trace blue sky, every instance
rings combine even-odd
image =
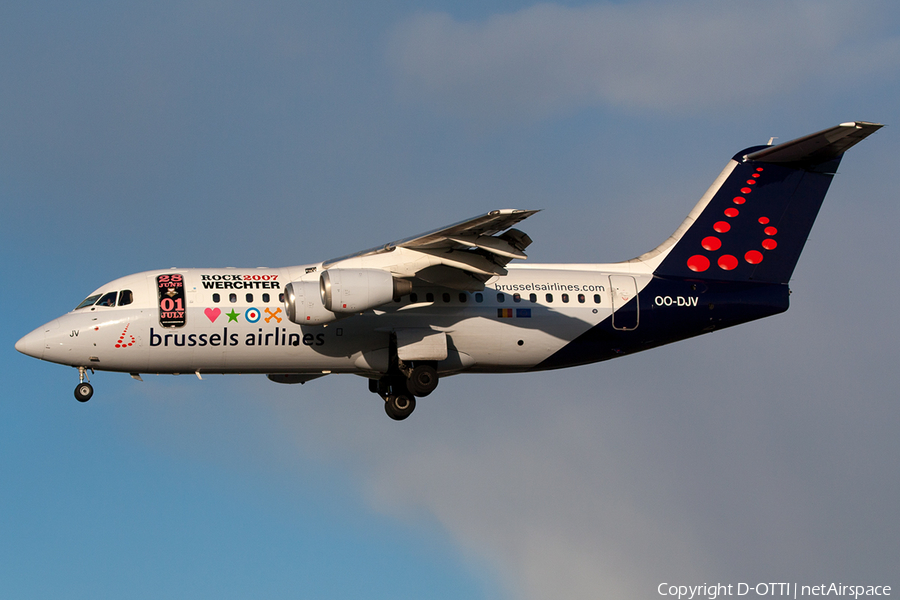
[[[0,596],[14,598],[540,598],[655,597],[658,583],[789,581],[899,585],[897,354],[896,167],[900,110],[900,11],[890,2],[774,2],[454,3],[428,2],[5,3],[0,10],[0,243],[11,288],[2,298],[5,389],[0,411]],[[391,423],[358,377],[327,377],[302,386],[278,386],[261,377],[146,377],[142,384],[120,374],[97,374],[92,402],[81,406],[72,398],[76,372],[17,354],[14,340],[72,307],[102,283],[132,272],[171,266],[275,266],[318,261],[401,238],[497,208],[545,209],[522,226],[535,241],[528,254],[535,262],[608,262],[628,259],[654,247],[674,230],[734,152],[776,136],[783,141],[856,118],[890,125],[847,153],[792,280],[792,309],[784,315],[603,364],[546,374],[449,377],[406,423]]]

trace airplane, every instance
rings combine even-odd
[[[874,122],[849,122],[781,144],[751,147],[736,153],[676,231],[655,248],[629,261],[607,264],[521,264],[532,238],[514,227],[538,210],[497,210],[426,233],[323,262],[280,268],[176,268],[135,273],[100,286],[72,310],[23,336],[14,347],[32,357],[78,368],[77,400],[87,402],[94,393],[87,371],[124,372],[141,381],[141,374],[266,374],[274,383],[304,383],[330,374],[351,373],[367,378],[369,390],[380,397],[389,418],[405,420],[416,408],[416,399],[431,395],[442,377],[463,373],[508,373],[550,370],[604,361],[783,312],[789,308],[789,280],[844,152],[883,126]]]

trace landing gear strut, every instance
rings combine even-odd
[[[439,379],[436,361],[411,361],[407,363],[399,357],[396,334],[391,332],[388,350],[389,360],[387,372],[379,379],[369,379],[369,390],[379,395],[384,401],[385,412],[391,419],[399,421],[408,418],[416,408],[416,397],[423,397],[432,393],[437,386]]]
[[[78,367],[80,383],[76,387],[74,393],[76,400],[83,403],[89,401],[93,394],[93,388],[91,384],[85,381],[86,373],[86,367]]]

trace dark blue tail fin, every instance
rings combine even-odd
[[[642,258],[665,255],[654,273],[660,276],[710,279],[724,281],[753,281],[771,283],[788,283],[837,167],[845,151],[881,127],[878,123],[850,122],[779,145],[751,147],[737,154],[674,235],[661,246]]]

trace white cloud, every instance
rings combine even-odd
[[[401,518],[403,511],[425,506],[453,538],[475,560],[487,562],[516,598],[569,598],[634,597],[636,591],[653,591],[648,572],[668,560],[678,573],[688,573],[707,561],[686,526],[667,520],[658,510],[659,494],[651,493],[660,481],[659,474],[643,469],[637,477],[630,459],[614,448],[618,438],[609,431],[617,426],[614,415],[606,425],[598,422],[596,407],[567,405],[566,413],[539,420],[506,416],[516,424],[456,445],[417,443],[415,452],[377,464],[371,474],[371,492],[376,506]],[[515,408],[532,415],[546,408],[535,398],[522,399]],[[550,384],[544,387],[538,398],[551,396]],[[633,496],[645,492],[651,503]],[[495,413],[487,418],[496,428]]]
[[[388,56],[394,69],[401,95],[467,118],[534,119],[588,106],[609,105],[655,111],[695,111],[731,105],[744,106],[816,83],[832,86],[846,85],[871,74],[895,71],[900,62],[900,38],[881,34],[886,9],[879,4],[851,4],[836,2],[725,3],[698,0],[667,4],[602,4],[573,8],[544,4],[475,22],[461,22],[444,13],[422,13],[400,22],[391,35]]]

